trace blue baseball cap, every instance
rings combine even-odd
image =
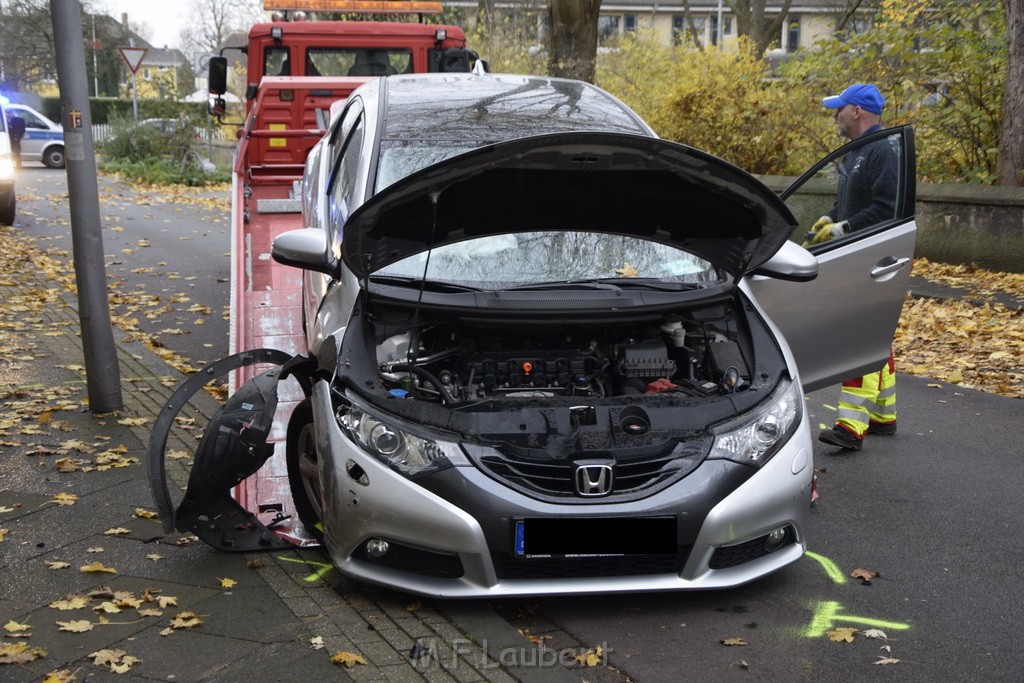
[[[847,88],[839,95],[822,98],[822,102],[825,107],[831,109],[838,109],[846,105],[854,105],[874,114],[881,114],[885,100],[878,88],[872,84],[853,84]]]

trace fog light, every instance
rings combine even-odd
[[[366,551],[369,557],[376,559],[383,557],[389,551],[389,545],[387,541],[380,539],[371,539],[366,544]]]
[[[765,538],[765,550],[769,552],[777,550],[785,541],[787,537],[787,527],[781,527],[770,532]]]

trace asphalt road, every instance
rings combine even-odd
[[[1024,462],[1020,436],[1024,402],[901,374],[898,386],[899,433],[892,437],[870,437],[861,453],[844,456],[816,442],[820,500],[815,504],[810,529],[811,556],[762,581],[737,589],[718,592],[604,596],[458,603],[458,610],[494,610],[552,650],[576,644],[605,647],[609,665],[585,670],[585,681],[747,680],[1019,680],[1024,678],[1024,654],[1019,644],[1024,605],[1019,588],[1024,564],[1020,527]],[[201,204],[165,204],[153,193],[139,192],[105,179],[100,182],[108,274],[121,281],[120,291],[161,297],[159,316],[139,321],[174,351],[197,365],[227,354],[227,323],[222,314],[228,298],[228,212]],[[20,187],[24,212],[17,222],[45,248],[71,249],[63,191],[64,173],[39,167],[25,169]],[[837,387],[809,395],[812,424],[832,424]],[[839,626],[861,629],[851,642],[833,642],[826,634]],[[857,568],[880,573],[867,585],[849,575]],[[203,303],[213,311],[200,317],[189,308]],[[882,630],[889,639],[866,638],[866,629]],[[741,638],[747,645],[725,646],[721,640]],[[163,329],[183,329],[188,334],[158,334]],[[899,663],[877,664],[885,656]]]
[[[228,324],[227,315],[230,269],[230,218],[227,192],[198,189],[177,192],[172,195],[160,190],[135,189],[107,177],[99,177],[100,210],[106,273],[116,295],[111,315],[136,320],[139,330],[199,368],[228,354]],[[27,163],[20,173],[17,188],[19,203],[16,223],[37,240],[37,246],[48,251],[62,251],[70,261],[72,244],[65,171]]]

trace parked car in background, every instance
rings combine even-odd
[[[5,103],[0,98],[0,224],[9,225],[13,223],[15,217],[16,207],[15,178],[15,161],[13,157],[8,129],[8,123]]]
[[[26,105],[12,103],[5,106],[8,123],[11,116],[18,116],[24,119],[26,132],[21,142],[21,157],[23,162],[28,161],[41,162],[51,168],[63,168],[65,164],[65,149],[63,128],[46,117],[36,110]]]

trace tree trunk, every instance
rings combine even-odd
[[[494,27],[495,17],[495,8],[496,0],[478,0],[478,19],[486,30],[490,30]]]
[[[746,36],[750,39],[756,55],[761,56],[772,46],[780,34],[781,28],[791,5],[792,0],[783,0],[779,13],[770,19],[766,17],[765,12],[768,0],[726,0],[725,5],[729,7],[736,17],[737,29],[737,35]]]
[[[1020,0],[1004,0],[1005,18],[1007,33],[1007,57],[1003,111],[997,165],[998,181],[1000,185],[1024,187],[1024,2]]]
[[[572,78],[593,83],[595,74],[598,31],[598,18],[601,0],[551,0],[549,9],[550,31],[550,43],[548,67],[549,74],[553,76]]]

